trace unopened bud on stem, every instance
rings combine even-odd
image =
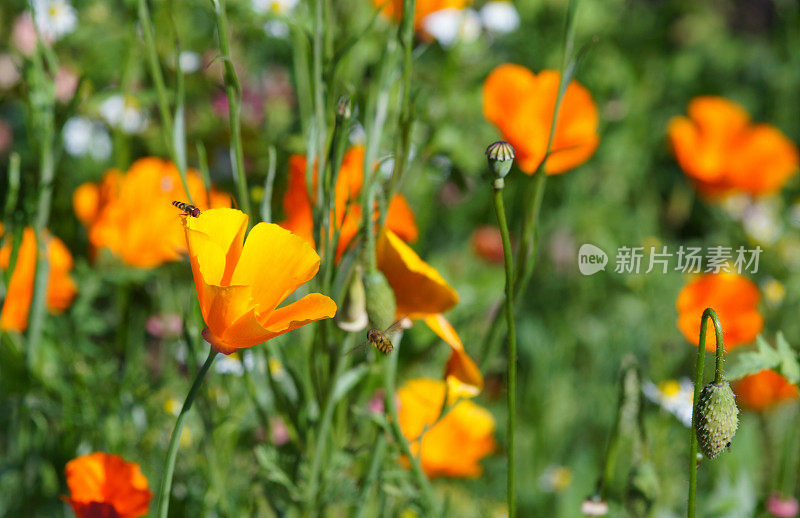
[[[503,179],[509,173],[515,157],[515,152],[513,147],[508,143],[504,141],[497,141],[489,146],[486,151],[489,167],[495,176],[495,180],[494,185],[497,190],[503,188],[504,183]]]

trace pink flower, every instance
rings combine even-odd
[[[775,517],[784,518],[791,518],[797,516],[799,510],[798,501],[791,497],[782,497],[781,493],[774,492],[768,498],[766,506],[769,513]]]
[[[57,72],[54,78],[55,88],[55,97],[59,102],[66,103],[70,101],[73,97],[77,88],[79,79],[77,75],[71,70],[65,67],[60,67]]]
[[[36,30],[31,16],[29,12],[25,12],[15,19],[12,31],[12,40],[16,48],[24,55],[28,56],[32,55],[36,48],[37,42]]]
[[[290,439],[288,429],[286,425],[281,417],[274,417],[270,419],[270,435],[272,443],[276,446],[281,446],[289,442]]]
[[[381,389],[377,389],[373,395],[368,402],[367,407],[370,412],[376,414],[383,414],[385,411],[384,398],[385,400],[385,392]]]
[[[157,338],[174,338],[180,335],[182,331],[182,320],[179,314],[169,313],[150,316],[146,322],[146,328],[149,334]]]

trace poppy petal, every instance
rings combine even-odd
[[[449,285],[435,269],[421,259],[406,243],[390,230],[386,229],[379,238],[376,251],[378,267],[385,275],[395,294],[397,305],[397,316],[412,316],[442,313],[453,307],[458,301],[458,296],[454,289]]]
[[[483,389],[484,379],[477,366],[466,352],[460,338],[452,326],[442,314],[426,316],[425,322],[435,333],[451,347],[452,351],[445,370],[445,378],[448,383],[450,393],[460,397],[474,397]]]
[[[300,286],[312,278],[319,269],[320,259],[315,250],[302,238],[275,224],[267,223],[258,223],[249,233],[231,280],[232,284],[252,286],[258,314],[267,314],[276,308],[279,303]]]

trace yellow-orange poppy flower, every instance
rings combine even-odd
[[[517,163],[522,172],[533,174],[544,160],[554,112],[560,77],[557,71],[545,70],[537,74],[522,66],[513,64],[504,64],[494,68],[483,84],[483,113],[487,120],[496,126],[506,140],[515,148]],[[550,175],[562,173],[587,161],[593,154],[599,143],[598,128],[598,110],[589,91],[573,79],[568,86],[560,106],[559,114],[549,156],[544,165],[545,172]]]
[[[73,194],[73,206],[77,216],[89,228],[89,241],[95,249],[106,248],[128,265],[144,268],[156,267],[165,262],[177,260],[185,248],[180,211],[171,205],[172,201],[188,201],[177,168],[169,162],[151,157],[137,160],[124,175],[116,170],[109,170],[99,184],[87,183],[80,186]],[[213,190],[207,193],[200,175],[195,170],[188,170],[187,183],[195,205],[201,209],[230,206],[229,195]]]
[[[451,354],[445,370],[445,377],[454,393],[472,397],[483,389],[484,381],[480,371],[466,352],[458,334],[442,314],[457,304],[458,296],[454,290],[435,269],[421,259],[406,243],[390,230],[386,229],[379,237],[376,249],[377,265],[386,278],[394,293],[397,307],[396,318],[423,319],[430,328],[451,347]]]
[[[463,9],[468,5],[468,0],[416,0],[414,19],[415,29],[418,30],[422,27],[422,20],[427,16],[437,11],[445,9]],[[373,0],[375,7],[385,6],[382,13],[398,22],[402,19],[403,11],[403,0]]]
[[[141,472],[139,465],[133,462],[127,462],[119,456],[101,452],[97,452],[70,460],[66,466],[66,476],[70,497],[61,497],[70,504],[78,518],[136,518],[147,514],[152,494],[148,487],[148,481]]]
[[[335,227],[339,232],[336,259],[340,258],[358,232],[361,213],[361,208],[356,202],[363,184],[364,172],[363,173],[364,147],[356,146],[346,152],[334,187]],[[307,240],[312,246],[316,246],[313,231],[312,203],[316,201],[317,175],[316,166],[313,173],[312,199],[309,199],[306,178],[306,158],[301,155],[292,155],[289,160],[289,182],[283,201],[286,219],[279,224]],[[392,199],[387,210],[386,226],[408,241],[414,241],[419,237],[413,213],[404,197],[398,193]]]
[[[797,148],[780,130],[766,124],[751,124],[749,116],[742,106],[721,97],[707,96],[693,99],[688,106],[688,117],[675,117],[669,122],[668,133],[673,151],[679,164],[686,174],[696,182],[701,192],[713,197],[735,192],[742,192],[757,195],[772,193],[781,189],[788,179],[797,172],[800,161]]]
[[[184,221],[191,265],[202,314],[207,326],[202,335],[218,352],[229,354],[239,349],[255,345],[317,320],[334,317],[337,305],[328,297],[318,293],[311,293],[297,301],[278,308],[280,303],[318,272],[320,257],[305,240],[276,224],[260,223],[253,227],[245,240],[248,218],[243,212],[233,209],[211,209],[202,213],[199,217],[186,217]]]
[[[788,380],[773,370],[764,370],[756,374],[745,377],[734,383],[733,388],[737,396],[737,402],[746,408],[756,411],[762,411],[780,402],[798,398],[798,387],[788,382]]]
[[[22,332],[27,328],[30,309],[33,293],[35,274],[38,253],[35,232],[30,226],[23,229],[23,235],[0,315],[0,329]],[[47,306],[50,312],[57,314],[69,307],[77,291],[76,284],[69,274],[73,266],[73,260],[70,252],[61,240],[53,236],[45,236],[48,242],[47,249],[49,264],[49,273],[47,291]],[[5,244],[0,251],[0,269],[4,270],[9,267],[12,249],[12,239],[8,235]],[[3,232],[3,228],[0,224],[0,236]]]
[[[703,274],[690,281],[679,293],[676,304],[679,315],[678,326],[688,341],[696,345],[698,340],[702,313],[708,306],[715,310],[720,320],[723,331],[724,347],[726,351],[751,342],[755,339],[763,327],[763,318],[758,309],[760,297],[757,285],[745,277],[734,273]],[[715,350],[713,328],[709,323],[706,347],[710,352]]]
[[[456,404],[441,421],[426,431],[421,440],[417,440],[427,426],[433,425],[439,415],[446,392],[446,382],[429,379],[414,379],[407,382],[396,391],[399,400],[398,419],[403,435],[409,440],[412,455],[419,456],[422,468],[429,477],[445,476],[454,477],[478,477],[481,473],[480,460],[494,451],[495,443],[493,437],[495,422],[490,412],[469,400],[461,400],[456,403],[456,395],[448,394],[448,404]]]

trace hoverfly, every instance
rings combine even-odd
[[[192,205],[183,202],[177,201],[173,201],[171,204],[183,211],[185,215],[189,215],[194,217],[198,217],[201,213],[200,209]]]
[[[350,354],[356,351],[367,347],[367,345],[371,343],[377,350],[385,355],[391,353],[394,347],[389,337],[389,335],[400,329],[404,317],[399,319],[390,326],[384,331],[374,328],[369,329],[367,333],[367,341],[351,349],[347,354]]]

